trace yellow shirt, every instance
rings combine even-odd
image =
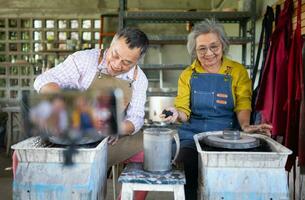
[[[251,110],[251,99],[252,95],[251,82],[247,71],[242,64],[238,63],[225,57],[224,56],[222,64],[218,73],[221,74],[227,74],[227,66],[231,67],[229,73],[232,77],[232,93],[234,101],[234,111],[247,110]],[[185,112],[189,118],[191,112],[190,105],[190,93],[191,89],[190,85],[190,81],[193,70],[198,73],[208,73],[200,64],[199,60],[195,60],[192,64],[185,69],[181,74],[178,81],[178,89],[177,96],[175,100],[175,107],[179,110]]]

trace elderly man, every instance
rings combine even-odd
[[[70,88],[77,89],[81,91],[93,89],[97,89],[104,86],[105,80],[111,81],[111,85],[118,85],[125,87],[124,91],[126,113],[122,128],[122,135],[133,135],[130,137],[123,137],[117,141],[117,137],[111,137],[108,142],[112,144],[117,143],[117,145],[111,145],[109,149],[108,158],[108,167],[116,163],[126,160],[136,153],[142,150],[141,134],[135,134],[143,126],[144,120],[144,109],[146,98],[146,92],[148,85],[148,81],[145,75],[137,64],[139,60],[145,53],[148,47],[149,42],[147,36],[140,30],[132,28],[124,28],[115,35],[112,41],[109,49],[102,50],[96,49],[79,51],[67,57],[63,62],[51,69],[43,73],[37,77],[34,83],[35,90],[39,93],[50,93],[58,91],[65,88]],[[14,158],[14,169],[17,165],[17,160],[15,155]]]
[[[148,81],[142,70],[137,66],[137,62],[145,53],[148,47],[149,42],[147,36],[140,30],[132,28],[124,28],[115,35],[112,41],[109,49],[102,50],[96,49],[79,51],[69,56],[61,63],[55,67],[38,76],[34,83],[35,90],[40,93],[49,93],[58,91],[63,88],[71,88],[81,90],[97,89],[105,86],[105,80],[109,81],[111,85],[125,86],[124,91],[126,113],[121,131],[123,135],[132,135],[140,130],[144,122],[144,109],[146,98],[146,92],[148,85]],[[126,159],[131,156],[127,149],[124,149],[125,155],[113,153],[117,155],[111,155],[113,151],[119,151],[114,147],[109,149],[110,155],[108,165],[111,165],[119,160]],[[113,144],[117,143],[117,137],[110,137],[108,143]],[[121,141],[121,146],[126,144],[126,142]]]
[[[129,28],[125,28],[118,32],[113,39],[109,49],[103,50],[96,49],[80,51],[76,52],[68,57],[65,61],[53,68],[38,76],[34,83],[34,88],[40,93],[47,93],[57,91],[63,88],[72,88],[81,90],[85,90],[93,88],[98,88],[99,84],[99,79],[104,79],[99,75],[109,75],[115,79],[115,81],[123,81],[130,83],[121,85],[130,85],[130,91],[123,91],[130,97],[127,108],[126,116],[124,121],[123,130],[123,135],[130,135],[136,133],[142,126],[144,122],[144,106],[146,99],[146,92],[148,84],[147,78],[141,69],[137,65],[138,60],[145,54],[148,46],[148,38],[143,32],[137,29]]]

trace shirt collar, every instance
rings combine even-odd
[[[114,77],[126,80],[133,80],[134,78],[134,73],[135,67],[136,66],[132,67],[129,71],[122,74],[120,74]],[[101,70],[103,74],[108,74],[107,70],[106,59],[107,53],[109,53],[108,49],[106,49],[103,53],[103,58],[102,62],[98,65],[98,70]]]

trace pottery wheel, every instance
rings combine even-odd
[[[242,135],[238,138],[228,138],[223,135],[223,134],[220,134],[216,135],[210,135],[203,138],[204,143],[212,147],[224,148],[229,149],[248,149],[258,147],[260,144],[259,140],[257,138],[249,136]]]

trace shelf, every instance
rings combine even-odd
[[[53,50],[48,50],[38,51],[30,52],[14,51],[9,51],[9,54],[12,55],[34,55],[39,54],[37,55],[52,54],[61,54],[63,55],[73,53],[77,51],[80,51],[78,50],[65,50],[55,49]],[[6,52],[0,52],[0,55],[6,55]]]
[[[148,82],[160,82],[160,80],[156,78],[148,78]]]
[[[46,31],[67,32],[65,31],[74,32],[79,32],[79,28],[44,28],[46,27],[42,28],[16,28],[4,27],[0,27],[0,31],[7,31],[11,32],[15,31],[20,32],[24,32],[31,31],[29,32],[36,31]],[[82,28],[81,32],[99,32],[99,28]]]
[[[213,17],[220,21],[224,21],[229,22],[227,21],[238,22],[248,20],[252,17],[251,12],[196,12],[151,12],[147,11],[143,12],[133,11],[124,11],[123,14],[123,19],[126,20],[130,21],[132,20],[146,22],[164,23],[167,22],[178,22],[197,21],[202,20],[206,18],[213,18]]]
[[[154,96],[161,96],[176,97],[177,96],[177,92],[167,92],[169,93],[161,92],[147,92],[147,97]]]
[[[139,67],[143,70],[184,70],[186,67],[190,65],[191,64],[139,64]],[[245,65],[245,68],[247,69],[251,69],[254,67],[251,65]]]
[[[178,36],[179,35],[174,36],[158,35],[148,35],[148,37],[151,45],[152,44],[186,44],[187,40],[187,36],[186,35],[182,35]],[[252,42],[253,38],[251,37],[244,37],[246,38],[240,37],[228,37],[229,39],[230,44],[234,45],[238,45],[245,44]]]
[[[177,94],[177,88],[148,88],[147,93],[148,98],[150,96],[176,96]]]
[[[118,13],[105,13],[101,14],[101,17],[118,17],[119,16]]]
[[[73,53],[79,50],[72,50],[58,49],[49,49],[51,50],[38,51],[41,53],[49,53],[64,54],[68,54]]]
[[[173,36],[157,35],[148,35],[149,43],[152,44],[186,44],[187,38],[187,36]]]
[[[233,45],[239,45],[246,44],[252,42],[254,38],[252,37],[228,37],[229,39],[230,44]]]
[[[17,61],[13,63],[11,62],[0,62],[0,67],[15,66],[30,66],[34,65],[30,63],[25,61]]]
[[[112,37],[117,33],[113,32],[104,32],[99,34],[101,35],[99,36],[106,37]]]
[[[147,70],[182,70],[186,68],[189,64],[140,64],[138,65],[142,68],[140,69]]]
[[[221,23],[238,24],[238,32],[237,36],[228,37],[230,45],[240,45],[241,53],[241,63],[245,65],[246,69],[252,69],[254,64],[255,52],[255,39],[256,1],[251,1],[251,8],[248,12],[232,11],[198,11],[185,11],[181,10],[177,11],[151,10],[142,10],[142,11],[128,7],[128,0],[119,0],[119,28],[141,24],[173,23],[177,23],[198,22],[207,19],[214,18]],[[173,35],[164,35],[160,34],[152,35],[147,34],[151,45],[183,44],[184,46],[187,42],[187,36],[188,32],[184,31],[185,32],[174,32]],[[183,70],[188,65],[180,64],[173,64],[169,65],[159,64],[144,64],[139,66],[141,66],[143,70]],[[249,59],[247,59],[248,48],[250,51]],[[152,82],[156,80],[149,80]]]
[[[43,51],[27,52],[11,51],[10,50],[9,55],[37,55],[54,54],[59,54],[63,55],[75,52],[78,50],[69,51],[71,50],[53,51],[55,50],[45,50],[47,51]],[[0,55],[7,55],[7,53],[5,52],[0,52]]]

